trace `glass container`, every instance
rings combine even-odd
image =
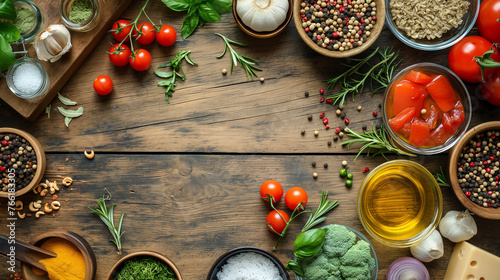
[[[9,89],[17,96],[24,99],[32,99],[46,93],[50,83],[48,75],[42,64],[38,61],[30,57],[26,57],[16,61],[7,72],[6,78]]]
[[[82,32],[86,32],[91,30],[99,24],[101,11],[100,8],[99,0],[61,0],[60,11],[60,15],[62,19],[65,26],[69,29],[75,31]],[[82,13],[82,6],[85,6],[84,11]]]
[[[25,0],[19,0],[14,2],[15,7],[16,11],[17,11],[24,8],[29,10],[32,14],[34,19],[33,25],[26,31],[21,33],[21,37],[26,41],[24,42],[29,42],[33,41],[40,32],[43,24],[43,17],[40,10],[33,2]]]

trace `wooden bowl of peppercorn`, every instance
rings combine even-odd
[[[0,187],[0,197],[8,197],[14,195],[17,197],[27,193],[37,186],[44,176],[46,165],[46,160],[45,153],[42,146],[38,140],[30,134],[24,131],[18,129],[5,127],[0,129],[0,174],[2,177],[2,184]],[[9,179],[15,178],[15,192],[9,192]]]
[[[454,192],[459,200],[468,210],[481,217],[488,219],[500,220],[500,186],[499,182],[500,172],[500,121],[494,121],[478,125],[469,130],[458,142],[452,149],[449,154],[449,179]]]
[[[310,0],[299,0],[294,2],[294,6],[293,15],[296,28],[300,36],[305,43],[316,52],[329,57],[338,58],[343,58],[357,55],[368,49],[378,38],[383,28],[385,19],[385,1],[381,0],[320,0],[316,1]]]

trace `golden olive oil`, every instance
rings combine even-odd
[[[364,187],[361,191],[358,203],[360,217],[363,221],[366,229],[374,235],[383,241],[394,244],[402,240],[410,240],[425,231],[431,224],[436,223],[436,216],[439,222],[442,200],[439,188],[432,189],[433,179],[429,178],[430,173],[421,166],[410,161],[394,161],[394,164],[388,164],[375,171],[364,183]],[[427,172],[421,172],[420,168]]]

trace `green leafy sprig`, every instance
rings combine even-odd
[[[257,60],[240,54],[233,49],[230,44],[234,44],[240,46],[246,46],[246,44],[239,43],[235,41],[231,40],[224,36],[218,33],[215,34],[219,36],[224,40],[225,46],[223,53],[219,56],[217,56],[218,59],[222,58],[226,53],[228,48],[231,56],[231,74],[233,71],[233,67],[238,66],[238,62],[240,63],[241,67],[245,69],[247,76],[247,81],[253,80],[257,75],[254,70],[261,71],[263,70],[257,67],[256,66]]]
[[[121,212],[120,218],[118,223],[118,227],[115,227],[114,222],[114,207],[117,206],[113,203],[108,209],[106,205],[106,200],[110,200],[110,198],[105,198],[104,194],[103,197],[97,200],[97,206],[96,210],[89,206],[89,209],[93,212],[91,213],[97,214],[102,221],[108,228],[113,238],[109,242],[113,242],[116,246],[118,250],[118,254],[122,255],[121,254],[122,243],[121,242],[121,238],[124,232],[121,232],[124,215],[124,211]]]
[[[175,90],[175,84],[177,80],[183,82],[186,78],[184,73],[182,69],[181,63],[183,59],[190,64],[194,66],[197,65],[190,57],[191,51],[189,50],[180,50],[175,57],[166,63],[159,66],[158,68],[172,67],[172,72],[166,72],[160,71],[155,69],[154,71],[156,75],[167,80],[158,82],[158,87],[166,87],[165,92],[165,101],[169,104],[169,97],[172,97],[172,94]]]
[[[382,155],[386,160],[385,153],[388,152],[392,152],[396,153],[400,155],[413,156],[417,156],[407,152],[396,147],[393,140],[388,134],[383,125],[382,124],[378,133],[372,122],[372,130],[368,132],[364,132],[363,134],[358,133],[348,128],[345,129],[346,135],[354,138],[341,143],[341,145],[347,145],[347,148],[350,149],[350,145],[354,143],[360,143],[363,145],[360,149],[354,160],[367,148],[367,155],[369,155],[372,149],[376,149],[378,151],[371,156]]]
[[[394,52],[392,47],[386,47],[381,50],[377,48],[365,58],[359,59],[350,59],[358,63],[353,66],[346,64],[342,64],[350,69],[338,76],[324,81],[328,84],[329,89],[333,90],[337,82],[340,86],[340,92],[329,96],[327,98],[332,99],[334,104],[344,104],[347,95],[351,94],[354,101],[354,95],[363,91],[365,84],[369,82],[372,93],[387,87],[392,79],[394,71],[401,61],[402,60],[396,62],[399,52]],[[380,61],[372,66],[371,59],[377,54],[380,60]],[[368,71],[363,71],[364,67],[362,66],[369,66]],[[379,87],[374,87],[376,83]]]
[[[443,171],[441,165],[440,168],[440,172],[433,172],[434,177],[438,183],[439,186],[449,187],[451,186],[446,177]]]
[[[198,26],[202,26],[207,22],[211,23],[220,21],[221,19],[220,15],[231,12],[232,10],[232,0],[161,0],[165,5],[171,9],[178,12],[187,11],[187,14],[183,21],[181,29],[181,35],[184,40],[191,35]]]
[[[20,39],[20,32],[17,26],[7,21],[15,21],[17,17],[14,4],[12,0],[0,0],[0,71],[4,71],[10,68],[11,65],[15,63],[16,59],[11,46],[10,43],[14,42]]]
[[[322,190],[322,193],[320,203],[316,211],[313,210],[308,220],[304,226],[302,230],[302,232],[304,232],[324,221],[325,221],[326,217],[322,217],[338,205],[338,201],[337,200],[331,201],[327,200],[328,196],[328,191]]]

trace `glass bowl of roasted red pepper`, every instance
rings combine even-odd
[[[461,138],[466,131],[470,123],[472,111],[471,101],[467,89],[459,77],[446,67],[432,63],[418,63],[405,68],[396,75],[386,90],[383,105],[383,117],[385,126],[391,136],[398,145],[411,152],[426,155],[440,153],[448,150]]]

